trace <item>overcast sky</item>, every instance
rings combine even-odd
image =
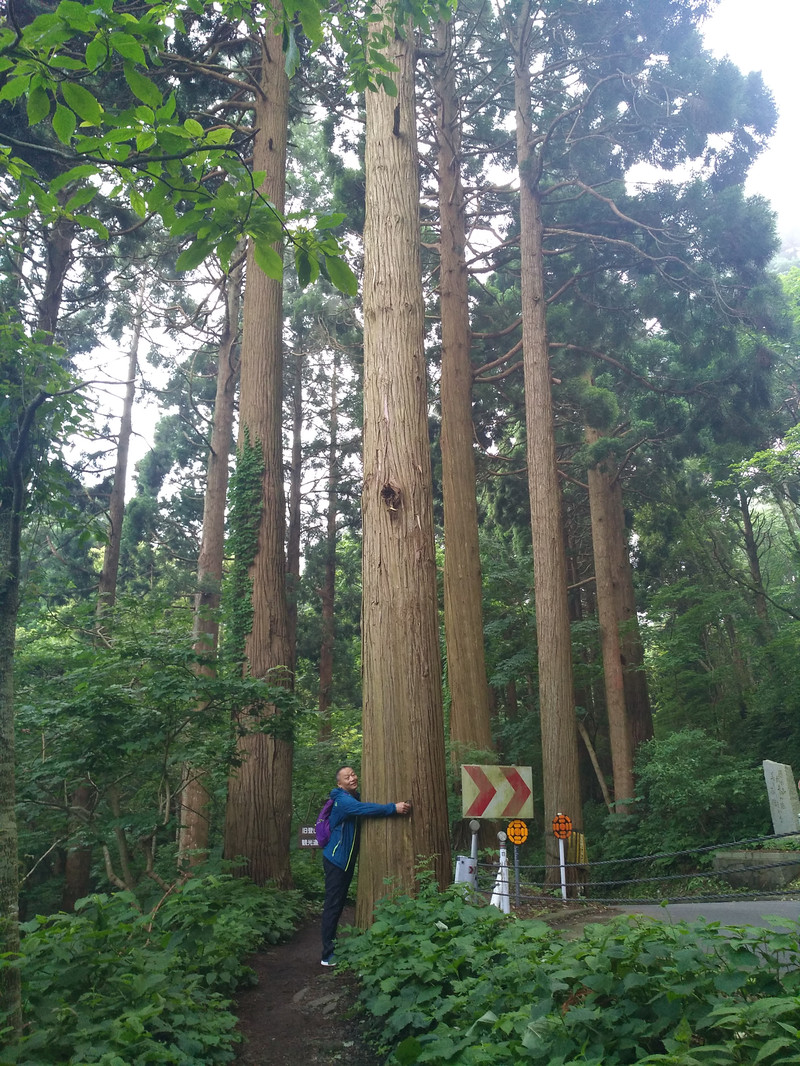
[[[761,194],[768,198],[777,212],[779,232],[784,239],[794,237],[793,243],[800,244],[800,194],[798,178],[800,167],[800,24],[800,0],[720,0],[715,12],[703,27],[706,45],[716,56],[728,56],[744,72],[761,71],[765,82],[773,93],[779,112],[778,126],[770,146],[753,166],[746,186],[747,192]]]

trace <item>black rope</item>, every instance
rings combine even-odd
[[[791,888],[753,891],[752,886],[735,892],[698,895],[644,897],[596,896],[594,890],[617,886],[654,884],[662,882],[717,878],[724,879],[731,875],[800,865],[800,852],[787,851],[787,859],[781,862],[730,867],[723,870],[708,870],[606,881],[591,881],[591,869],[605,865],[624,865],[630,863],[682,857],[748,845],[775,841],[789,837],[798,837],[795,832],[704,846],[675,852],[662,852],[649,855],[603,860],[592,863],[541,864],[521,866],[514,864],[515,873],[520,874],[519,885],[513,885],[508,866],[509,882],[508,893],[521,901],[535,901],[558,891],[561,882],[526,880],[523,887],[521,875],[524,871],[581,870],[583,877],[569,883],[569,889],[583,894],[570,900],[615,905],[659,905],[671,902],[719,902],[753,899],[779,899],[800,897],[800,890]],[[476,863],[479,877],[482,870],[491,872],[493,882],[497,871],[496,864]],[[537,896],[523,895],[523,888],[543,889]],[[492,893],[493,887],[477,889],[487,895]]]

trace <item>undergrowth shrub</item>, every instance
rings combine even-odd
[[[729,1066],[758,1063],[767,1066],[796,1066],[800,1034],[800,925],[787,933],[749,928],[721,930],[716,923],[674,924],[622,916],[607,924],[589,925],[579,939],[566,940],[540,922],[506,918],[495,908],[470,905],[457,886],[443,895],[425,889],[418,899],[400,898],[380,903],[372,929],[349,936],[338,951],[344,964],[359,973],[362,1006],[375,1020],[388,1064],[403,1066],[414,1063],[455,1066],[519,1066],[522,1062],[549,1066],[657,1066]]]
[[[762,769],[729,752],[723,743],[698,729],[688,729],[648,741],[639,747],[636,760],[637,803],[630,813],[610,815],[598,806],[585,810],[585,826],[592,864],[593,898],[666,895],[684,895],[687,889],[683,877],[712,871],[714,846],[772,834],[768,800]],[[698,890],[713,891],[713,887],[698,882]],[[665,879],[655,892],[655,878]]]
[[[39,917],[24,925],[21,961],[25,1026],[22,1043],[2,1053],[0,1063],[24,1066],[141,1066],[164,1063],[179,1066],[206,1066],[233,1061],[235,1016],[229,1011],[231,993],[252,973],[242,960],[265,942],[275,943],[291,934],[303,907],[298,893],[260,887],[225,874],[190,878],[145,912],[132,892],[90,896],[78,903],[76,913]]]

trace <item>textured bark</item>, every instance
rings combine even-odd
[[[557,471],[543,273],[543,233],[538,188],[538,162],[533,141],[530,81],[531,49],[530,4],[525,4],[516,24],[514,34],[516,136],[520,189],[520,228],[523,349],[527,438],[528,479],[531,508],[543,763],[544,818],[546,830],[557,812],[569,814],[577,831],[582,825],[578,748],[572,682],[570,624],[568,619],[566,568],[559,483]],[[548,862],[557,862],[556,838],[546,834]]]
[[[380,91],[366,93],[366,195],[364,289],[363,684],[363,794],[374,802],[412,801],[412,817],[365,820],[356,919],[362,927],[371,921],[374,902],[386,893],[385,879],[390,876],[399,890],[413,891],[418,857],[429,857],[435,878],[442,887],[451,880],[432,506],[432,483],[428,437],[424,321],[419,242],[417,141],[414,105],[414,36],[410,28],[403,39],[396,35],[388,55],[396,65],[397,98]]]
[[[621,575],[615,564],[615,554],[612,548],[614,514],[609,505],[612,488],[613,476],[602,462],[588,470],[589,497],[598,612],[614,791],[615,813],[625,813],[634,797],[632,746],[626,706],[621,643],[620,639]],[[585,427],[585,439],[589,445],[600,439],[601,434],[592,427]]]
[[[328,456],[328,491],[325,544],[325,565],[321,599],[322,636],[320,652],[319,687],[318,709],[320,716],[320,740],[331,739],[330,712],[334,662],[335,624],[336,531],[337,521],[339,469],[338,462],[338,358],[335,354],[331,385],[329,424],[330,434]]]
[[[440,230],[440,300],[442,347],[441,388],[441,442],[444,519],[444,611],[448,682],[450,693],[450,736],[454,760],[464,761],[462,754],[492,748],[488,685],[486,676],[482,606],[482,589],[473,447],[471,337],[468,304],[468,278],[465,257],[466,238],[464,197],[460,169],[461,133],[452,41],[452,23],[440,23],[437,29],[438,62],[436,76]]]
[[[208,461],[201,542],[199,555],[193,624],[194,649],[198,654],[212,656],[217,651],[219,632],[218,613],[224,561],[225,514],[239,365],[236,343],[239,333],[239,312],[241,300],[242,268],[241,249],[237,249],[237,263],[226,282],[226,301],[225,320],[219,345],[215,401]],[[191,867],[203,861],[209,841],[209,796],[202,773],[194,767],[186,766],[183,773],[180,801],[179,858]],[[201,664],[197,669],[210,670],[209,666]]]
[[[263,459],[262,504],[257,551],[250,573],[253,586],[253,625],[246,642],[247,665],[252,676],[290,684],[288,668],[292,660],[286,592],[285,507],[281,426],[283,357],[282,344],[282,284],[267,277],[255,263],[251,246],[248,251],[242,342],[240,400],[240,448],[246,432],[252,445],[260,446]],[[260,884],[272,879],[282,886],[291,884],[289,861],[291,802],[292,743],[286,738],[248,730],[248,715],[243,714],[239,723],[246,731],[237,744],[243,763],[229,780],[224,853],[227,858],[245,858],[247,875]],[[255,103],[254,170],[267,173],[261,192],[281,211],[284,205],[288,106],[288,84],[279,37],[269,36],[263,44],[261,80]]]

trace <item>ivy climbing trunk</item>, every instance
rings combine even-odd
[[[426,369],[423,341],[424,319],[420,258],[418,158],[414,90],[414,32],[407,26],[402,34],[392,29],[388,57],[395,65],[396,97],[382,89],[366,93],[366,192],[364,285],[363,584],[363,791],[366,799],[376,802],[412,801],[413,811],[410,819],[369,819],[364,822],[356,918],[361,927],[370,923],[375,901],[385,894],[387,876],[399,890],[414,891],[416,865],[420,856],[430,859],[434,876],[442,887],[450,880],[450,864],[432,502],[432,480],[428,435]]]
[[[450,693],[450,736],[454,761],[461,762],[468,753],[492,749],[489,698],[483,638],[482,583],[479,547],[475,466],[473,448],[471,337],[468,301],[468,277],[465,256],[466,238],[464,193],[460,173],[461,123],[456,85],[452,22],[440,22],[437,27],[436,95],[440,230],[440,301],[442,352],[441,377],[441,449],[444,520],[444,613],[448,684]]]
[[[257,539],[248,565],[252,599],[252,619],[245,640],[246,668],[253,677],[290,687],[292,658],[286,590],[285,513],[282,442],[282,283],[265,275],[255,261],[251,242],[248,250],[242,337],[238,463],[249,448],[257,453],[260,476]],[[291,810],[292,745],[290,727],[273,705],[255,714],[243,710],[237,717],[239,769],[230,776],[226,812],[224,856],[245,861],[242,870],[259,885],[270,879],[285,887],[291,883],[289,854]],[[261,78],[255,97],[253,169],[267,174],[260,192],[281,212],[284,206],[288,115],[288,84],[280,37],[265,32],[261,43]]]
[[[557,846],[549,828],[556,813],[568,814],[577,830],[583,825],[577,738],[572,679],[571,648],[561,496],[557,470],[543,268],[543,231],[539,190],[540,168],[537,153],[530,85],[533,31],[530,2],[525,2],[512,27],[516,116],[516,142],[520,189],[520,232],[523,357],[527,443],[528,482],[531,510],[539,680],[539,704],[542,740],[544,811],[548,864],[557,863]]]

